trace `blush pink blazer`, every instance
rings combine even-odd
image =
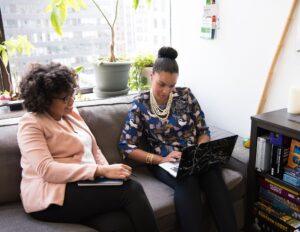
[[[93,179],[98,164],[103,165],[108,165],[107,161],[97,145],[94,137],[76,109],[72,113],[66,116],[72,123],[81,128],[90,134],[92,138],[92,153],[97,164],[80,164],[84,152],[84,148],[74,132],[60,124],[47,113],[41,114],[31,113],[27,113],[20,119],[17,138],[21,154],[22,180],[21,181],[21,197],[24,208],[27,213],[39,211],[45,209],[51,204],[63,205],[66,185],[66,183],[86,179]]]

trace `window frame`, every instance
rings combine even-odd
[[[5,68],[4,64],[0,58],[0,91],[6,91],[4,90],[11,91],[11,78],[10,74],[9,63],[6,68]],[[1,7],[0,10],[0,44],[2,44],[5,40],[5,35],[4,31],[2,15],[1,11]]]

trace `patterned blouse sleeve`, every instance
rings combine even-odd
[[[189,102],[192,106],[191,105],[192,113],[196,125],[197,137],[206,134],[209,136],[210,136],[210,132],[209,128],[206,123],[204,113],[201,108],[200,105],[194,95],[189,90]]]
[[[139,105],[141,104],[138,100],[134,100],[132,104],[132,107],[127,116],[121,135],[119,143],[119,147],[122,152],[123,152],[125,156],[128,156],[133,150],[137,148],[137,144],[140,137],[142,136],[143,128],[141,117],[141,111]]]

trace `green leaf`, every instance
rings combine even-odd
[[[44,11],[47,13],[50,13],[52,11],[52,7],[53,8],[51,3],[50,3],[45,7]]]
[[[133,8],[136,10],[139,4],[139,0],[133,0]]]
[[[52,27],[54,28],[55,32],[61,36],[62,36],[63,32],[62,34],[62,30],[61,25],[59,17],[57,13],[57,9],[55,8],[54,8],[51,14],[51,18],[50,16]]]
[[[86,68],[83,66],[78,66],[74,68],[74,70],[77,74],[84,70]]]
[[[8,55],[6,50],[3,50],[1,53],[1,58],[5,66],[6,68],[8,64]]]
[[[62,25],[65,21],[66,21],[68,13],[67,11],[67,7],[64,2],[62,2],[59,7],[60,13],[60,21]]]

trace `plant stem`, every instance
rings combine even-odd
[[[118,0],[116,0],[115,14],[114,19],[112,25],[109,21],[108,18],[107,18],[102,10],[95,0],[92,0],[92,1],[97,8],[105,19],[111,30],[111,39],[110,52],[110,56],[109,60],[110,62],[114,62],[116,61],[115,52],[114,54],[115,42],[115,33],[114,28],[117,17],[118,9]]]

